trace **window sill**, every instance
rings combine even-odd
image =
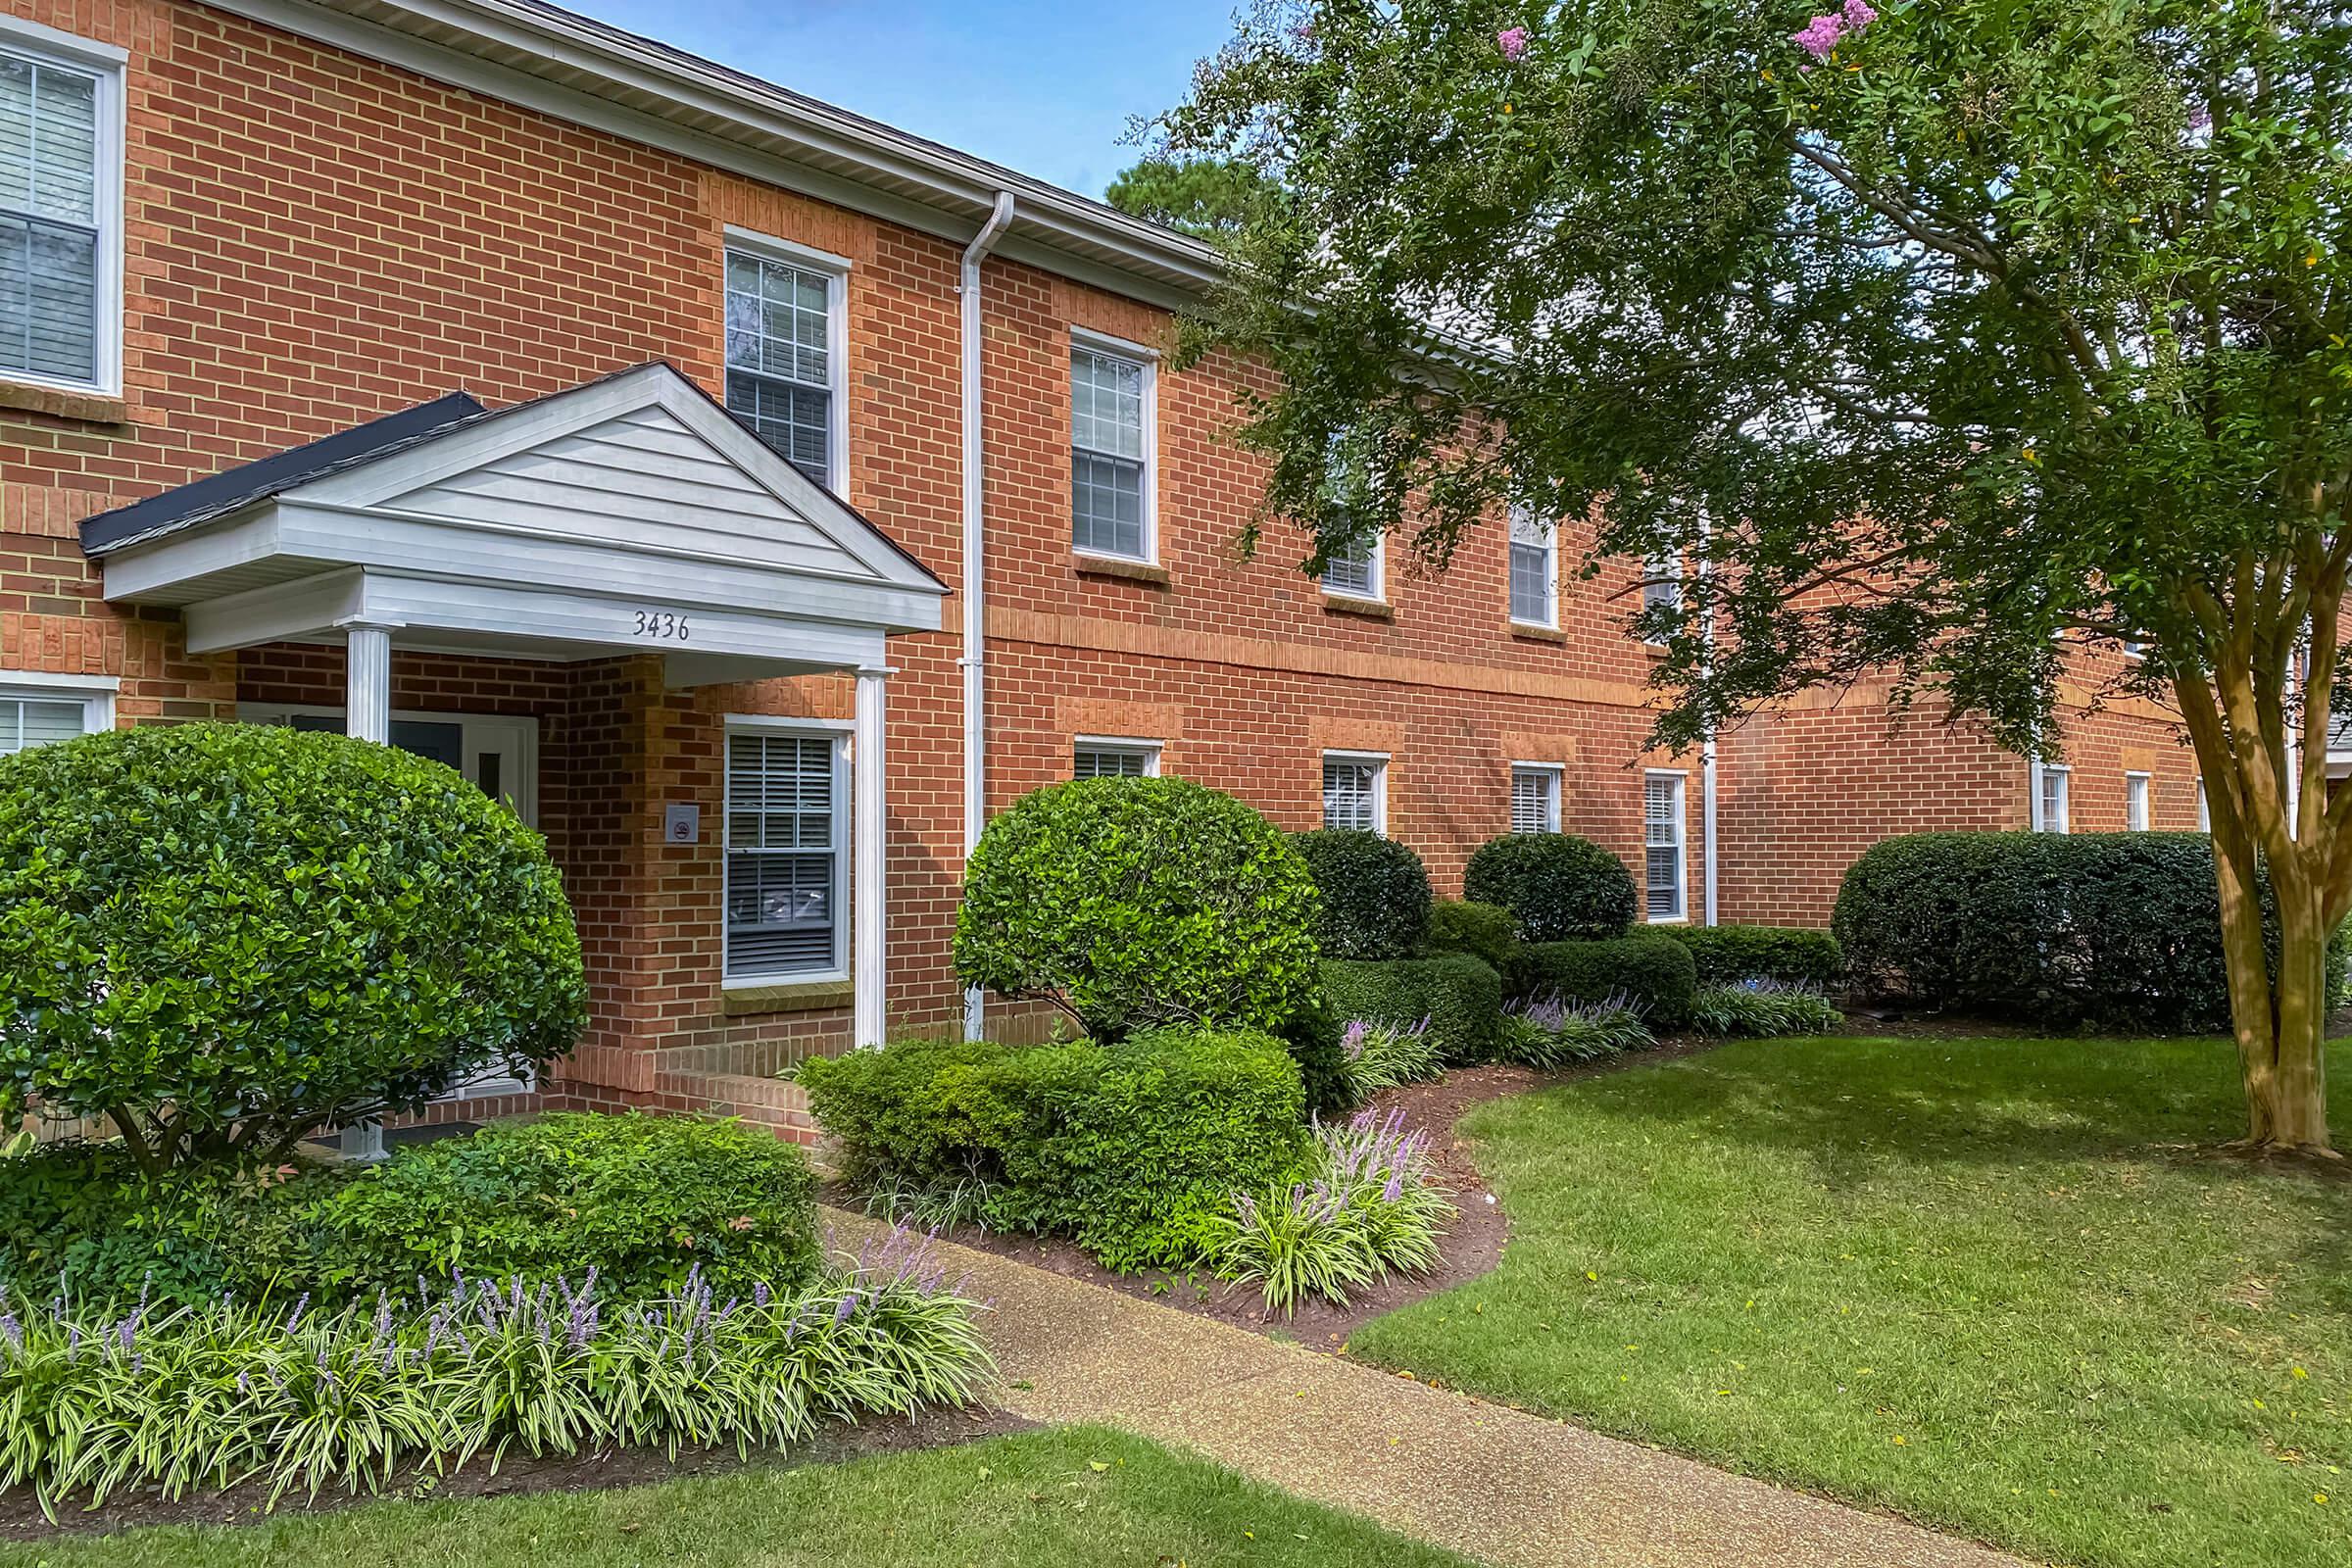
[[[120,397],[0,378],[0,409],[24,411],[92,423],[127,425],[131,422],[129,403]]]
[[[1352,615],[1381,620],[1395,620],[1395,608],[1385,600],[1368,599],[1325,591],[1322,597],[1325,612]]]
[[[1519,639],[1564,646],[1568,639],[1564,629],[1540,623],[1511,620],[1508,625],[1509,635]]]
[[[1167,568],[1152,563],[1080,553],[1074,553],[1072,560],[1073,568],[1078,574],[1134,581],[1164,587],[1171,584],[1171,575]]]
[[[769,983],[727,983],[722,990],[722,1014],[729,1016],[812,1010],[850,1005],[854,1000],[854,982],[846,979],[823,979],[808,981]]]

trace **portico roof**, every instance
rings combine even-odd
[[[400,646],[564,661],[641,651],[664,654],[677,686],[811,669],[882,665],[887,633],[939,629],[945,584],[851,507],[801,473],[671,366],[657,362],[503,411],[456,393],[84,520],[82,547],[102,564],[110,601],[181,607],[192,653],[275,641],[336,641],[351,624],[389,626]]]

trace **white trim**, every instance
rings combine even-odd
[[[855,724],[848,721],[728,713],[722,719],[718,812],[720,821],[719,961],[722,991],[795,984],[838,983],[852,978],[850,952],[856,915],[851,906],[851,861],[854,846],[844,838],[844,822],[857,808],[852,797],[855,774],[850,753]],[[737,976],[727,973],[728,922],[726,907],[726,860],[731,852],[731,814],[728,806],[731,760],[731,738],[738,733],[819,735],[830,742],[835,801],[830,814],[833,872],[828,898],[833,916],[833,961],[821,969],[771,971]]]
[[[1163,741],[1156,739],[1138,737],[1078,734],[1072,737],[1073,771],[1075,754],[1082,749],[1120,754],[1142,755],[1145,760],[1145,777],[1161,777]]]
[[[887,1038],[887,905],[888,895],[886,734],[887,677],[896,671],[880,665],[858,669],[855,678],[855,734],[852,744],[853,898],[851,951],[853,977],[853,1043],[858,1049],[882,1048]]]
[[[2196,782],[2197,826],[2199,831],[2211,833],[2211,821],[2208,796],[2204,779],[2200,776]]]
[[[725,362],[725,253],[733,250],[824,277],[827,287],[827,343],[830,426],[827,436],[828,490],[845,500],[849,493],[850,446],[848,282],[854,264],[851,260],[767,233],[729,224],[725,226],[721,250],[721,381],[730,368]]]
[[[1330,597],[1355,603],[1387,605],[1386,537],[1385,533],[1373,536],[1370,562],[1371,593],[1365,594],[1330,585],[1328,564],[1319,585],[1324,593]]]
[[[1140,370],[1141,474],[1140,492],[1142,554],[1134,556],[1077,546],[1074,510],[1069,533],[1074,556],[1153,565],[1159,564],[1157,487],[1159,479],[1157,445],[1157,407],[1158,354],[1146,348],[1072,326],[1070,333],[1070,351],[1083,351],[1134,365]],[[1074,367],[1065,373],[1072,400],[1068,445],[1074,466],[1078,447],[1075,436]]]
[[[1515,810],[1516,778],[1522,772],[1549,775],[1551,783],[1546,806],[1546,823],[1540,831],[1553,833],[1562,831],[1564,781],[1564,764],[1559,762],[1514,760],[1509,764],[1511,779],[1510,787],[1513,800],[1509,803]]]
[[[2030,762],[2029,823],[2031,831],[2065,834],[2071,831],[2071,768],[2062,764],[2051,764],[2035,760]],[[2054,827],[2046,821],[2043,802],[2045,778],[2054,775],[2060,779],[2060,819]]]
[[[1506,551],[1504,564],[1506,611],[1511,624],[1544,630],[1560,630],[1560,611],[1559,531],[1557,522],[1544,522],[1528,508],[1513,505],[1508,512],[1505,530]],[[1549,563],[1546,599],[1547,615],[1541,619],[1530,619],[1517,614],[1515,608],[1515,578],[1511,554],[1523,544],[1515,535],[1523,519],[1533,526],[1541,526],[1545,536],[1544,546]]]
[[[1689,831],[1688,771],[1676,769],[1645,769],[1643,805],[1643,907],[1646,923],[1656,925],[1689,923]],[[1649,914],[1649,896],[1652,890],[1648,873],[1650,845],[1648,841],[1648,787],[1651,780],[1668,779],[1674,785],[1676,875],[1674,883],[1675,906],[1671,914]]]
[[[12,17],[0,17],[0,48],[93,75],[95,79],[94,218],[96,226],[93,376],[88,379],[47,375],[19,368],[0,371],[0,381],[117,397],[122,394],[124,327],[124,171],[126,140],[126,50]]]
[[[2127,770],[2125,774],[2127,829],[2132,831],[2148,831],[2152,827],[2153,809],[2153,775],[2146,771]]]
[[[22,701],[79,701],[83,708],[83,734],[101,733],[115,728],[117,696],[121,677],[79,674],[44,674],[34,671],[0,670],[0,698]]]
[[[1325,750],[1320,755],[1320,764],[1335,762],[1368,764],[1372,770],[1372,830],[1385,838],[1389,832],[1389,774],[1392,758],[1390,754],[1348,750]]]

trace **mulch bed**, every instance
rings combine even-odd
[[[1443,1244],[1441,1268],[1419,1277],[1396,1277],[1351,1296],[1346,1307],[1311,1299],[1292,1318],[1268,1317],[1255,1285],[1230,1285],[1205,1273],[1181,1274],[1164,1271],[1119,1274],[1105,1270],[1068,1241],[959,1228],[943,1234],[943,1239],[1134,1296],[1331,1353],[1340,1352],[1353,1330],[1373,1318],[1493,1271],[1507,1245],[1509,1222],[1470,1157],[1470,1148],[1453,1130],[1458,1117],[1487,1102],[1710,1049],[1717,1042],[1676,1037],[1662,1042],[1654,1049],[1574,1068],[1544,1072],[1506,1064],[1450,1069],[1441,1079],[1383,1093],[1370,1103],[1378,1114],[1402,1109],[1407,1130],[1427,1130],[1434,1161],[1462,1217]],[[828,1200],[856,1207],[856,1197],[836,1191]]]
[[[382,1499],[459,1499],[634,1487],[680,1478],[838,1462],[875,1454],[943,1446],[1034,1428],[1036,1424],[999,1410],[976,1409],[927,1409],[911,1419],[874,1419],[854,1425],[826,1421],[811,1440],[784,1450],[756,1448],[740,1457],[733,1446],[681,1449],[674,1461],[658,1448],[620,1448],[575,1455],[539,1458],[512,1452],[493,1474],[485,1457],[451,1476],[421,1470],[375,1494],[322,1490],[314,1501],[295,1489],[280,1498],[273,1513],[266,1511],[268,1487],[256,1484],[170,1499],[151,1488],[124,1489],[97,1509],[85,1511],[75,1501],[61,1505],[56,1522],[46,1519],[28,1488],[0,1490],[0,1544],[31,1541],[68,1534],[104,1534],[146,1526],[258,1523],[268,1518],[339,1510]]]

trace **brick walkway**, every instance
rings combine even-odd
[[[1574,1568],[2021,1568],[2019,1560],[1973,1544],[1368,1368],[969,1249],[943,1247],[953,1273],[969,1268],[972,1294],[995,1304],[986,1322],[1011,1412],[1046,1423],[1098,1422],[1204,1453],[1238,1471],[1495,1564]],[[874,1222],[827,1210],[837,1244],[855,1247]]]

